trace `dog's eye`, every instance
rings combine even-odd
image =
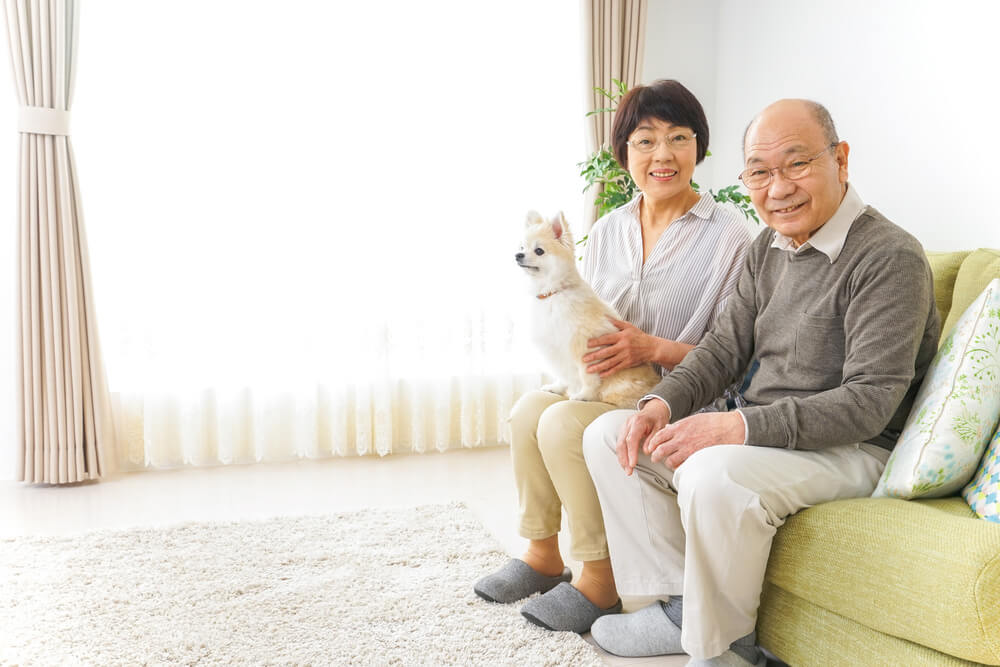
[[[535,254],[539,256],[543,255],[545,251],[541,248],[536,248],[534,252],[535,252]]]

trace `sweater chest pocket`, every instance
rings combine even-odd
[[[796,366],[814,375],[824,376],[837,383],[841,382],[845,355],[845,336],[842,316],[821,316],[802,314],[796,327],[794,357]]]

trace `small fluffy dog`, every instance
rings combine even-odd
[[[589,352],[588,340],[618,330],[607,317],[622,318],[614,309],[599,298],[581,276],[576,265],[575,246],[565,219],[561,212],[548,222],[536,212],[532,211],[527,214],[524,241],[515,257],[517,264],[528,274],[534,293],[532,313],[533,337],[549,364],[556,381],[541,389],[568,396],[571,400],[600,401],[632,409],[638,400],[660,381],[660,375],[648,364],[623,370],[605,378],[595,373],[588,373],[582,357]]]

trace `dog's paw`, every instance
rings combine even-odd
[[[569,396],[569,400],[580,401],[593,401],[597,400],[597,392],[589,390],[583,390],[581,391],[575,392]]]
[[[541,388],[542,391],[553,393],[558,395],[565,396],[567,392],[567,385],[558,383],[551,383],[543,386]]]

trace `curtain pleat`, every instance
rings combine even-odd
[[[509,442],[507,419],[515,398],[541,384],[539,374],[506,374],[427,379],[403,379],[387,376],[343,386],[320,385],[312,390],[269,392],[260,389],[208,390],[199,393],[149,392],[113,393],[114,414],[121,470],[256,463],[308,459],[445,451],[457,447],[484,447]]]
[[[607,90],[614,90],[613,79],[621,80],[630,88],[641,82],[647,7],[647,0],[584,0],[583,16],[586,23],[585,43],[587,73],[587,111],[607,107],[610,101],[594,89],[598,87]],[[588,126],[588,154],[610,145],[613,115],[604,113],[590,116]],[[585,229],[589,229],[596,220],[594,201],[600,190],[595,186],[588,191],[587,197]]]
[[[77,0],[4,0],[4,15],[17,96],[26,120],[22,121],[18,199],[18,387],[17,432],[20,443],[18,459],[19,480],[37,483],[64,484],[99,478],[104,474],[102,449],[113,445],[109,400],[94,317],[94,306],[76,165],[67,131],[49,127],[40,119],[54,111],[70,111],[79,20]]]

